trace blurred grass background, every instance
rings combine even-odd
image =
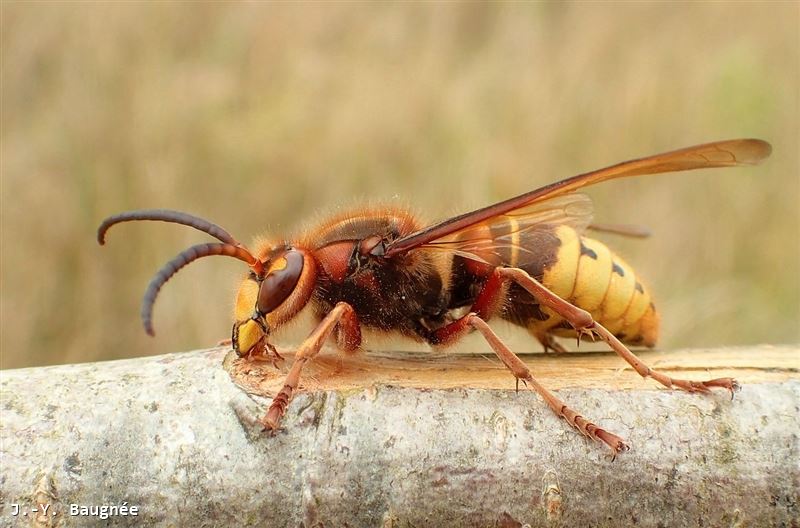
[[[130,209],[164,207],[186,210],[220,223],[243,242],[264,231],[287,232],[323,211],[372,197],[410,204],[431,220],[502,199],[574,174],[635,157],[718,139],[761,136],[774,144],[773,157],[762,167],[661,176],[614,182],[590,189],[598,221],[645,224],[655,236],[643,242],[601,236],[633,265],[654,291],[664,321],[661,348],[797,342],[800,315],[799,110],[798,3],[610,4],[328,4],[38,3],[2,2],[2,362],[4,368],[137,356],[206,347],[229,334],[233,294],[244,266],[232,259],[209,259],[190,266],[168,284],[155,308],[156,340],[146,337],[139,321],[139,301],[151,274],[180,250],[207,237],[188,228],[150,223],[115,227],[104,249],[95,243],[95,228],[106,215]]]

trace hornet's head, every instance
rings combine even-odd
[[[218,239],[221,243],[209,243],[195,245],[182,252],[164,266],[150,282],[143,299],[141,314],[146,333],[153,335],[152,316],[153,305],[162,286],[183,267],[200,258],[215,255],[234,257],[247,263],[251,270],[240,286],[236,301],[235,318],[232,334],[232,346],[239,356],[255,353],[270,346],[266,339],[273,330],[296,315],[308,302],[316,281],[316,262],[310,252],[283,244],[276,247],[266,247],[256,253],[258,258],[223,229],[215,224],[189,214],[170,210],[136,210],[112,216],[104,220],[98,230],[98,242],[104,245],[106,232],[117,223],[148,220],[182,224],[196,228]]]
[[[286,245],[282,245],[278,247],[264,250],[265,258],[260,261],[264,271],[262,275],[252,272],[241,282],[237,295],[235,309],[235,321],[232,331],[232,346],[239,356],[244,356],[269,346],[267,339],[271,332],[284,323],[292,319],[307,303],[313,290],[316,277],[316,261],[309,252]]]

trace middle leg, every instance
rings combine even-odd
[[[553,334],[546,330],[534,330],[533,333],[534,337],[542,344],[545,353],[552,351],[556,353],[567,353],[568,351],[562,344],[557,341]]]
[[[601,428],[578,413],[539,383],[522,360],[511,351],[484,321],[500,308],[505,291],[504,284],[509,279],[496,271],[488,279],[473,305],[470,313],[430,333],[427,337],[429,342],[435,345],[446,345],[454,342],[471,330],[478,330],[483,336],[506,367],[510,370],[517,380],[533,388],[556,414],[564,419],[584,435],[604,443],[612,449],[614,455],[629,448],[622,438]]]
[[[510,370],[517,379],[530,386],[540,395],[554,412],[587,437],[604,443],[611,448],[613,455],[629,449],[629,447],[622,438],[598,426],[575,411],[564,402],[539,383],[522,360],[508,348],[483,319],[472,313],[465,316],[466,324],[480,332],[506,367]]]

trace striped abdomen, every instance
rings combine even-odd
[[[559,240],[552,263],[543,269],[527,271],[538,273],[543,284],[558,296],[591,313],[594,319],[625,343],[635,345],[654,346],[658,335],[659,319],[649,293],[638,279],[629,265],[599,241],[581,236],[572,227],[560,226],[553,232]],[[544,332],[562,336],[575,336],[572,326],[549,309],[542,307],[539,316],[528,318],[527,325],[535,334]]]

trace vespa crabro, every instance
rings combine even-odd
[[[410,212],[399,208],[371,208],[338,215],[292,240],[260,240],[251,251],[218,225],[188,214],[169,210],[139,210],[108,217],[98,229],[98,242],[103,245],[107,229],[120,222],[150,220],[184,224],[208,233],[220,242],[195,245],[179,254],[159,271],[145,292],[141,314],[145,330],[153,336],[152,308],[160,288],[182,267],[204,256],[223,255],[243,260],[250,268],[237,293],[231,345],[240,357],[280,358],[269,337],[304,310],[311,310],[318,324],[298,348],[281,390],[277,393],[261,422],[267,429],[276,430],[299,384],[304,366],[313,359],[330,335],[342,351],[354,351],[362,345],[361,326],[402,334],[437,347],[452,345],[468,332],[478,330],[517,380],[534,389],[558,415],[587,436],[608,445],[615,454],[629,448],[623,439],[586,419],[536,381],[527,367],[486,323],[495,316],[526,328],[548,350],[563,351],[555,336],[600,337],[643,377],[651,377],[666,387],[706,393],[715,388],[737,391],[737,382],[732,377],[697,381],[672,378],[647,366],[625,345],[655,346],[660,321],[651,297],[630,266],[603,244],[584,235],[588,228],[638,236],[636,228],[592,224],[591,200],[576,190],[610,179],[697,169],[757,164],[770,155],[771,147],[765,140],[739,139],[699,145],[625,162],[565,179],[507,200],[427,226],[421,225]]]

